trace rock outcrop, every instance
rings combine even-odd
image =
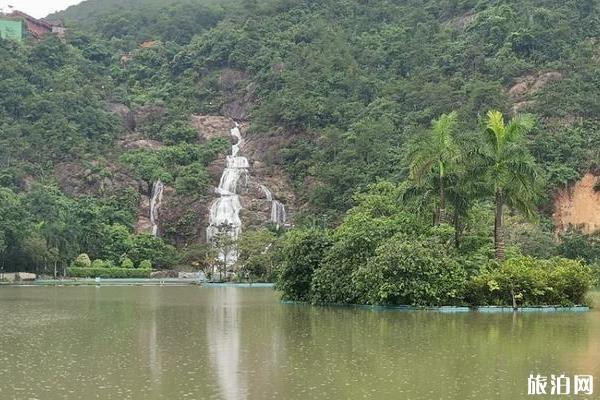
[[[556,226],[557,232],[564,232],[570,229],[577,229],[583,233],[590,234],[600,230],[600,191],[595,190],[600,181],[600,177],[587,172],[583,178],[570,187],[559,191],[555,197],[553,218]]]
[[[191,115],[191,123],[198,133],[198,138],[201,143],[209,139],[221,137],[231,140],[230,131],[231,127],[235,124],[234,120],[230,118],[222,116],[204,115]]]
[[[121,144],[123,148],[130,150],[159,150],[165,146],[162,143],[156,140],[148,139],[143,139],[131,138],[129,139],[125,139]]]
[[[129,107],[124,104],[120,103],[110,102],[107,106],[108,111],[113,113],[117,115],[121,122],[123,130],[128,131],[134,131],[136,126],[135,118],[132,112]]]
[[[143,190],[143,183],[133,178],[128,170],[117,164],[106,162],[93,161],[88,163],[81,161],[60,163],[55,166],[54,173],[63,192],[75,196],[82,196],[86,195],[99,196],[116,193],[128,188],[136,188]]]
[[[524,111],[536,103],[532,100],[527,100],[527,97],[535,93],[549,85],[562,79],[562,74],[559,72],[551,71],[534,75],[529,75],[519,78],[515,84],[508,90],[508,95],[513,103],[512,113],[515,114]]]
[[[248,133],[246,124],[242,123],[240,129],[245,141],[240,151],[243,156],[247,157],[250,165],[248,179],[241,179],[238,191],[243,209],[240,213],[243,229],[254,228],[265,225],[270,222],[272,204],[267,198],[261,185],[268,187],[272,193],[273,198],[279,200],[285,205],[288,216],[292,217],[295,206],[295,197],[290,180],[277,164],[277,156],[289,141],[285,135],[277,136],[265,136]],[[231,118],[219,116],[204,116],[196,115],[191,118],[193,126],[198,130],[199,141],[217,137],[223,137],[231,140],[230,128],[236,123]],[[214,187],[218,186],[225,164],[225,154],[209,165],[208,170],[213,182]],[[208,210],[213,201],[219,197],[215,194],[211,194],[209,203],[202,205]]]

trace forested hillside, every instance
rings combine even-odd
[[[553,194],[588,173],[600,174],[600,1],[596,0],[343,0],[233,0],[226,2],[189,0],[166,3],[152,0],[88,1],[51,17],[64,18],[70,29],[65,43],[50,37],[38,43],[16,44],[0,40],[0,74],[3,97],[0,101],[0,183],[2,187],[0,250],[4,267],[34,269],[52,259],[65,264],[81,252],[118,262],[124,253],[139,261],[150,258],[156,265],[176,264],[175,256],[139,255],[134,252],[147,237],[133,234],[137,187],[129,185],[130,193],[111,191],[75,196],[62,193],[53,174],[56,166],[67,161],[85,162],[98,174],[126,171],[132,179],[147,182],[161,178],[185,196],[200,196],[210,184],[205,168],[226,147],[218,142],[198,144],[188,122],[191,114],[224,115],[249,124],[248,135],[276,142],[276,150],[264,155],[264,161],[290,177],[297,200],[294,225],[334,229],[372,184],[385,180],[399,186],[399,194],[425,222],[439,216],[436,177],[428,172],[416,180],[415,155],[431,131],[432,122],[453,112],[453,137],[465,161],[481,151],[490,109],[502,112],[507,122],[519,114],[530,114],[531,125],[517,146],[526,150],[536,172],[529,214],[516,204],[508,204],[507,242],[518,251],[534,255],[566,254],[596,260],[597,243],[573,233],[573,242],[556,243],[551,219]],[[485,190],[484,174],[478,174],[476,164],[443,178],[453,191],[444,212],[455,231],[457,246],[462,237],[491,245],[494,195]],[[155,152],[123,150],[117,144],[124,131],[116,117],[108,112],[107,103],[122,103],[132,109],[158,105],[167,111],[140,132],[145,139],[159,140],[170,157]],[[157,253],[171,253],[170,244],[152,238]]]

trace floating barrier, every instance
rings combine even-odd
[[[406,312],[425,311],[443,313],[470,313],[474,312],[487,313],[539,313],[562,312],[586,312],[590,310],[590,307],[582,305],[570,306],[536,306],[518,307],[515,309],[509,306],[480,306],[476,307],[462,306],[444,306],[432,307],[404,305],[394,306],[372,305],[334,304],[332,305],[324,305],[327,307],[347,307],[368,309],[374,311],[399,311]],[[283,304],[307,305],[309,303],[292,301],[282,301]]]

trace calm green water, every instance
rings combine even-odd
[[[528,374],[591,374],[595,376],[596,394],[600,392],[600,311],[575,314],[440,314],[428,312],[377,311],[349,308],[326,308],[281,304],[273,289],[177,287],[0,287],[0,399],[303,399],[502,399],[539,398],[526,395]]]

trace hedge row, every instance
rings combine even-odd
[[[597,277],[592,268],[579,261],[556,257],[546,260],[542,260],[530,257],[520,257],[505,261],[499,266],[489,266],[474,277],[468,286],[467,293],[467,299],[470,304],[477,305],[496,305],[503,306],[515,304],[519,306],[558,305],[568,306],[586,303],[585,295],[587,291],[597,283]]]
[[[92,278],[98,277],[103,278],[149,278],[152,271],[151,269],[147,269],[119,268],[115,267],[109,268],[91,268],[71,267],[66,270],[69,277]]]

